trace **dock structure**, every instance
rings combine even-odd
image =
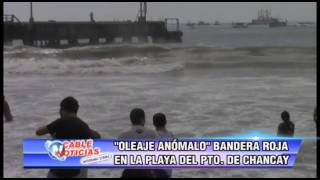
[[[4,42],[8,42],[17,39],[21,39],[25,45],[41,47],[66,47],[82,45],[105,44],[117,42],[118,41],[128,43],[132,43],[135,37],[139,43],[147,42],[151,38],[153,43],[182,42],[182,33],[179,28],[179,20],[175,18],[170,18],[163,21],[146,21],[147,6],[146,2],[141,2],[137,20],[135,21],[108,21],[100,22],[94,20],[92,11],[90,14],[90,21],[86,22],[65,22],[47,21],[45,22],[35,21],[32,12],[32,3],[30,6],[30,17],[29,22],[21,22],[18,18],[13,15],[4,15],[3,29],[4,31]],[[167,27],[167,20],[176,20],[176,29],[170,32]],[[81,40],[85,40],[85,43],[81,43]]]

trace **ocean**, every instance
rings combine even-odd
[[[278,125],[281,121],[280,114],[283,110],[288,110],[296,127],[295,136],[310,137],[304,140],[294,168],[284,169],[175,169],[172,177],[250,177],[316,177],[316,131],[313,115],[317,97],[316,69],[316,27],[301,27],[291,26],[280,28],[270,28],[250,27],[246,29],[234,29],[226,25],[220,26],[203,26],[192,29],[182,25],[183,37],[183,44],[121,44],[88,46],[63,49],[46,49],[17,45],[3,45],[4,62],[4,94],[10,105],[14,116],[14,122],[4,124],[4,177],[46,177],[47,169],[23,169],[23,138],[40,138],[35,135],[36,128],[47,124],[58,118],[59,104],[64,97],[71,95],[78,99],[80,104],[79,115],[91,128],[100,132],[103,138],[116,138],[121,132],[130,128],[129,114],[131,109],[139,107],[146,111],[146,126],[152,128],[152,115],[157,112],[165,112],[168,122],[168,129],[178,137],[205,137],[227,135],[255,130],[275,134]],[[88,177],[120,177],[121,169],[90,169]]]

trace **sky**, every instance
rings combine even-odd
[[[316,15],[317,11],[316,2],[148,2],[148,6],[147,19],[152,20],[158,20],[161,18],[179,18],[181,22],[186,22],[190,21],[194,22],[199,20],[213,22],[217,20],[223,22],[228,22],[237,21],[248,22],[257,16],[259,9],[270,9],[272,16],[286,19],[289,21],[317,21]],[[50,20],[63,21],[89,21],[89,14],[92,10],[94,14],[94,19],[97,21],[120,20],[135,20],[138,14],[139,2],[34,2],[33,5],[35,21],[46,21]],[[4,14],[14,14],[22,21],[28,21],[30,14],[30,9],[29,2],[4,2]]]

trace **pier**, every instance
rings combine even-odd
[[[90,13],[90,21],[76,22],[72,22],[68,21],[64,22],[50,21],[35,21],[33,16],[32,7],[32,3],[30,6],[30,17],[29,22],[22,22],[14,15],[4,15],[3,21],[4,27],[3,26],[4,34],[4,42],[9,42],[18,39],[22,40],[24,45],[27,45],[39,47],[65,47],[87,45],[117,43],[121,42],[124,43],[133,43],[137,42],[142,43],[149,42],[150,40],[154,43],[182,42],[182,33],[179,27],[179,19],[175,18],[169,18],[164,21],[146,21],[147,6],[147,2],[140,2],[140,8],[137,19],[136,21],[103,21],[99,22],[94,20],[93,13]],[[168,30],[168,21],[175,21],[176,30],[170,31]]]

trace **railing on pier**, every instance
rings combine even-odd
[[[4,14],[3,17],[3,22],[6,22],[9,23],[7,22],[12,23],[20,23],[20,20],[13,14]]]

